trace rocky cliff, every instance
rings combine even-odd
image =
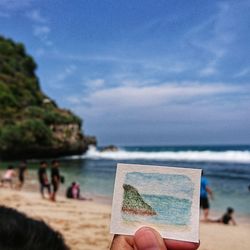
[[[39,81],[35,73],[37,66],[32,57],[26,53],[24,45],[5,38],[0,36],[0,159],[15,159],[53,157],[84,153],[90,144],[96,144],[96,137],[89,137],[84,135],[82,131],[82,120],[70,111],[58,107],[54,100],[53,100],[43,93],[40,87]]]
[[[156,215],[156,213],[154,209],[149,205],[145,202],[137,190],[137,189],[130,185],[126,184],[123,185],[124,193],[123,198],[122,211],[126,213],[141,215],[147,215],[151,216],[152,215]]]

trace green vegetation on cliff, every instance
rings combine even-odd
[[[0,158],[48,157],[53,156],[67,155],[85,152],[89,143],[95,143],[95,138],[89,138],[84,136],[81,131],[82,120],[74,114],[71,111],[58,108],[55,102],[48,97],[41,91],[38,78],[35,73],[37,66],[32,57],[27,54],[24,45],[20,43],[16,43],[10,39],[6,39],[0,35]]]
[[[137,189],[130,185],[126,184],[124,184],[123,187],[124,191],[123,198],[122,211],[127,213],[143,215],[156,215],[156,213],[154,209],[149,205],[145,202],[137,190]]]

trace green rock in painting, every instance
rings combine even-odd
[[[82,131],[82,120],[70,111],[59,108],[55,102],[41,91],[38,78],[35,73],[37,66],[32,57],[26,53],[24,45],[5,38],[0,35],[0,159],[19,159],[53,157],[84,153],[90,144],[96,144],[96,138],[85,136]]]
[[[145,202],[139,193],[137,189],[130,185],[126,184],[124,184],[123,187],[124,191],[123,200],[122,211],[126,213],[142,215],[147,215],[151,216],[152,215],[156,215],[156,213],[154,209],[149,205]]]

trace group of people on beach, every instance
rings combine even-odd
[[[47,172],[48,164],[46,161],[41,161],[38,170],[38,181],[40,185],[40,192],[42,196],[42,198],[45,198],[44,191],[46,188],[48,193],[50,201],[56,201],[56,194],[58,191],[61,182],[63,182],[63,176],[60,175],[59,167],[59,163],[56,159],[51,162],[51,178],[49,182],[49,180]],[[21,189],[24,184],[25,180],[25,175],[27,175],[27,161],[23,161],[18,165],[17,169],[17,173],[13,165],[9,165],[7,169],[3,175],[1,179],[1,186],[3,186],[7,183],[11,188],[14,188]],[[18,184],[14,186],[14,179],[17,175],[18,177]]]
[[[40,163],[38,170],[37,170],[39,186],[41,195],[43,199],[46,198],[45,194],[47,191],[48,197],[51,201],[56,201],[56,195],[60,187],[60,183],[64,183],[64,177],[60,174],[59,165],[59,161],[55,160],[51,161],[50,176],[50,180],[47,171],[49,166],[48,162],[43,160]],[[25,177],[28,172],[27,163],[24,159],[15,169],[13,165],[9,165],[7,169],[3,175],[1,179],[0,186],[5,186],[6,183],[10,188],[22,189],[25,181]],[[66,197],[70,199],[87,200],[92,200],[81,196],[80,191],[80,184],[76,182],[72,182],[70,186],[66,190]],[[14,178],[18,177],[18,182],[16,185],[14,182]]]
[[[204,176],[204,172],[202,171],[201,181],[200,192],[200,206],[203,211],[204,215],[204,222],[211,222],[227,224],[231,223],[236,226],[236,222],[234,218],[233,217],[234,209],[230,207],[228,207],[226,212],[218,219],[216,219],[214,220],[209,218],[209,211],[210,207],[209,198],[213,199],[213,193],[210,187],[209,187],[207,178]]]

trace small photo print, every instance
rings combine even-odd
[[[163,237],[173,239],[199,242],[199,202],[200,180],[201,170],[197,169],[192,169],[168,167],[151,166],[127,164],[118,164],[115,185],[112,209],[111,226],[111,233],[128,234],[134,234],[136,230],[142,226],[151,226],[160,232]]]

